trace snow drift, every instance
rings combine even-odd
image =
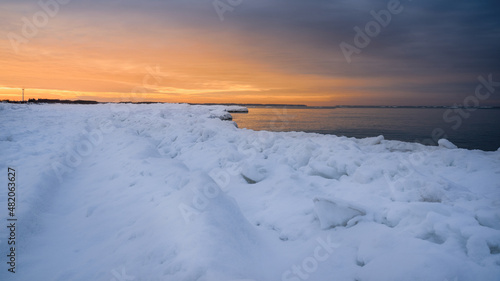
[[[15,167],[18,174],[18,191],[16,214],[18,219],[17,240],[18,267],[15,275],[6,270],[7,229],[2,227],[0,232],[1,260],[0,280],[215,280],[437,280],[499,280],[500,272],[500,151],[489,152],[458,149],[443,139],[438,147],[384,140],[383,137],[360,139],[295,132],[287,133],[259,132],[237,128],[228,118],[226,107],[173,104],[29,105],[0,104],[0,139],[2,186],[7,187],[7,167]],[[7,191],[0,192],[0,220],[7,222]]]

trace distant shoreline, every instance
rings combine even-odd
[[[372,105],[348,105],[326,106],[309,106],[301,104],[257,104],[251,103],[247,104],[243,103],[184,103],[191,105],[203,105],[210,106],[214,105],[231,106],[238,106],[260,108],[262,107],[281,108],[316,109],[326,109],[349,108],[416,108],[421,109],[425,108],[434,109],[457,109],[462,108],[485,109],[500,109],[500,106],[480,106],[476,107],[456,106],[436,105],[438,106],[418,106],[404,105],[392,106],[384,105],[380,106]],[[35,104],[107,104],[111,103],[122,104],[172,104],[167,102],[155,102],[151,101],[137,102],[128,101],[124,102],[101,102],[90,100],[71,100],[49,99],[30,99],[27,101],[20,101],[2,100],[1,102],[20,104],[24,104],[28,103]]]

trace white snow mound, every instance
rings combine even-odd
[[[353,205],[347,202],[337,199],[336,200],[320,198],[313,199],[315,207],[314,208],[320,222],[321,229],[325,229],[332,228],[338,226],[346,226],[348,222],[352,219],[357,216],[365,215],[366,213],[361,208],[353,206]]]
[[[451,149],[457,149],[458,147],[448,140],[446,139],[439,139],[438,142],[439,147],[441,147]]]
[[[500,270],[500,152],[458,149],[446,140],[439,140],[440,147],[386,140],[382,137],[361,139],[297,132],[271,132],[237,129],[229,119],[231,107],[176,104],[22,105],[1,103],[0,108],[0,188],[0,221],[6,223],[0,229],[0,281],[46,280],[213,281],[360,280],[499,281]],[[16,273],[7,272],[8,239],[11,234],[6,222],[10,217],[8,210],[8,167],[16,171],[15,231]]]

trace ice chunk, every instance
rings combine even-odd
[[[226,112],[214,111],[210,116],[209,114],[209,118],[218,118],[224,121],[231,121],[232,119],[232,115],[230,113]]]
[[[488,227],[495,229],[500,230],[500,211],[486,206],[481,206],[481,208],[480,209],[476,211],[476,215],[475,217],[479,224],[483,226]]]
[[[346,175],[346,174],[345,170],[340,170],[336,167],[336,163],[334,162],[332,163],[334,166],[325,165],[325,164],[317,162],[311,162],[309,165],[310,170],[308,173],[311,175],[319,176],[328,179],[336,179],[338,180],[341,176]]]
[[[471,259],[477,262],[479,262],[484,259],[490,255],[490,249],[484,238],[477,235],[474,235],[468,239],[466,244],[467,254]]]
[[[451,142],[446,139],[439,139],[438,142],[439,147],[447,148],[450,149],[454,149],[459,148]]]
[[[376,137],[372,137],[361,139],[358,140],[358,143],[362,145],[374,145],[381,144],[383,140],[384,142],[384,136],[382,135],[380,135]]]
[[[243,168],[241,174],[246,181],[251,184],[254,184],[263,180],[266,178],[268,172],[265,166],[256,164],[247,164],[243,166]]]
[[[246,107],[240,106],[226,106],[224,110],[230,113],[248,113],[248,109]]]
[[[346,226],[348,221],[357,216],[367,214],[361,208],[353,206],[353,205],[347,202],[337,199],[333,201],[329,199],[320,198],[316,198],[312,201],[314,201],[315,207],[315,211],[318,217],[322,229],[326,229],[331,228],[338,226]]]

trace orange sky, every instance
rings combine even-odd
[[[69,22],[63,16],[52,19],[47,27],[39,30],[38,35],[19,47],[19,51],[15,53],[8,39],[2,36],[0,59],[3,66],[0,70],[1,77],[0,92],[1,99],[20,99],[21,88],[25,88],[25,99],[33,98],[88,99],[103,101],[129,101],[201,102],[270,103],[310,103],[327,101],[335,98],[336,94],[328,94],[314,90],[311,86],[320,87],[340,86],[347,81],[314,75],[299,75],[277,70],[263,62],[246,58],[243,53],[255,51],[251,46],[241,45],[229,45],[222,40],[214,40],[214,36],[223,38],[224,34],[201,34],[196,30],[172,24],[173,28],[164,27],[153,30],[123,30],[127,27],[114,23],[105,23],[98,29],[89,26],[84,22]]]
[[[113,11],[114,6],[110,4],[102,9],[88,9],[80,13],[76,2],[60,5],[58,13],[49,19],[47,24],[37,28],[36,35],[13,47],[13,39],[9,40],[9,34],[23,35],[24,17],[32,21],[32,16],[42,10],[34,1],[7,1],[0,11],[0,28],[4,36],[0,36],[0,99],[20,100],[21,88],[25,88],[25,99],[35,98],[84,99],[103,101],[130,101],[253,103],[276,103],[322,105],[355,104],[409,104],[422,101],[418,94],[410,95],[401,85],[417,87],[431,83],[452,83],[472,76],[462,75],[442,75],[438,77],[432,73],[397,77],[381,74],[375,71],[370,75],[364,75],[363,70],[382,63],[380,58],[366,57],[363,62],[356,65],[348,64],[336,45],[326,48],[309,43],[302,38],[289,35],[278,36],[289,31],[276,30],[276,36],[244,26],[240,27],[232,24],[229,19],[220,23],[215,12],[209,11],[213,18],[192,22],[173,13],[160,16],[154,13],[154,8],[147,10],[123,9],[118,13]],[[439,103],[440,99],[436,99],[430,103]]]
[[[347,79],[339,79],[314,75],[299,75],[276,69],[262,61],[247,59],[242,53],[256,51],[250,46],[240,45],[236,48],[214,40],[209,35],[201,36],[195,31],[179,28],[163,30],[159,33],[147,34],[135,31],[127,32],[126,37],[111,28],[95,33],[93,29],[72,30],[72,34],[65,35],[65,40],[57,39],[58,35],[65,32],[65,28],[59,27],[54,23],[51,32],[41,31],[39,37],[31,39],[29,43],[22,44],[18,54],[14,53],[8,41],[4,39],[1,45],[1,62],[4,67],[0,71],[2,78],[0,92],[2,99],[19,99],[21,87],[26,88],[25,94],[26,98],[41,98],[90,99],[102,101],[132,100],[137,101],[198,102],[295,103],[310,103],[328,101],[343,97],[334,90],[350,83]],[[314,88],[331,88],[331,92],[318,91]]]

